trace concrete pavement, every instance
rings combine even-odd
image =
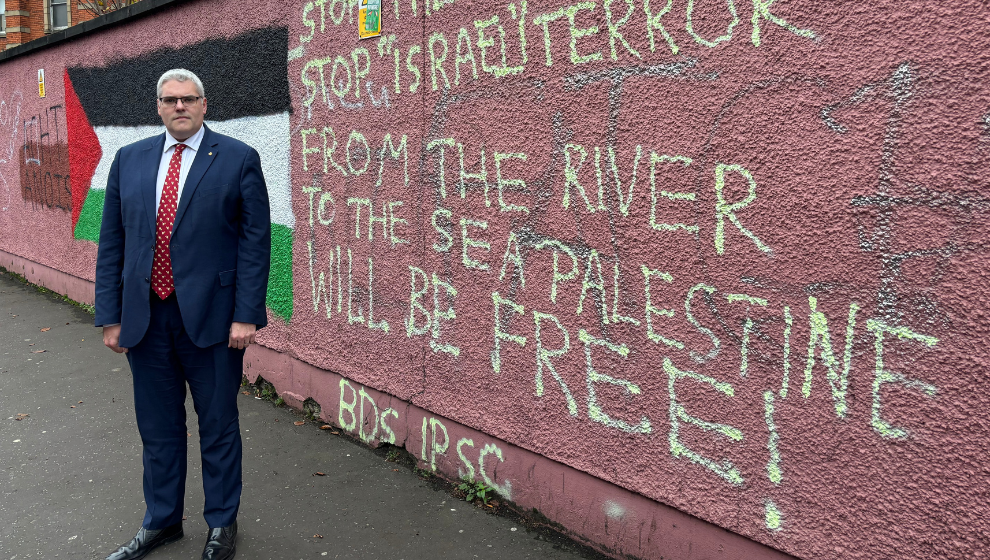
[[[37,558],[100,559],[133,536],[145,512],[141,488],[141,443],[134,419],[131,375],[125,358],[106,349],[89,313],[0,271],[0,560]],[[300,413],[242,393],[239,401],[244,452],[244,490],[239,518],[238,559],[494,559],[567,559],[604,558],[563,538],[527,527],[517,520],[491,515],[453,496],[413,473],[343,436],[320,430],[311,421],[299,427]],[[187,398],[190,440],[184,540],[155,551],[148,560],[199,559],[207,528],[201,516],[203,504],[195,412]]]

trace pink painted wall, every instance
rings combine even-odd
[[[59,77],[66,66],[102,64],[124,39],[139,53],[277,24],[289,28],[290,148],[293,314],[265,330],[262,344],[283,354],[259,353],[258,364],[293,399],[317,398],[327,419],[347,427],[347,393],[328,370],[369,391],[379,410],[396,409],[395,440],[452,477],[465,469],[454,440],[440,453],[422,451],[419,418],[437,417],[467,434],[481,434],[534,459],[576,470],[624,491],[800,558],[977,558],[990,542],[985,515],[990,396],[977,388],[987,370],[986,278],[990,200],[983,170],[990,161],[987,8],[982,2],[685,2],[442,2],[385,4],[382,39],[357,41],[356,7],[340,2],[288,2],[275,14],[260,4],[190,2],[166,13],[184,32],[162,37],[151,18],[0,64],[0,135],[1,177],[0,250],[90,280],[96,245],[73,239],[66,211],[34,209],[17,190],[17,124],[61,95],[55,79],[44,101],[36,97],[37,68]],[[567,527],[616,552],[649,558],[680,553],[627,536],[610,541],[567,515]],[[512,498],[543,510],[554,495],[513,473]],[[389,441],[382,431],[368,442]]]

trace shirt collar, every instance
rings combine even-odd
[[[191,149],[194,151],[198,151],[198,149],[204,136],[205,128],[204,124],[195,134],[186,140],[181,142],[173,138],[170,133],[166,130],[165,137],[165,141],[163,153],[167,152],[174,146],[181,143],[186,145],[187,149]]]

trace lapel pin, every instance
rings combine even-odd
[[[211,156],[214,154],[211,152],[209,152],[208,155]]]

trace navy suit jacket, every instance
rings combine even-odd
[[[206,129],[198,151],[183,186],[169,243],[176,295],[184,327],[194,344],[205,347],[228,340],[231,322],[251,323],[260,328],[267,324],[265,301],[270,265],[271,237],[268,195],[258,153],[245,143]],[[107,183],[96,269],[95,325],[121,324],[119,346],[126,348],[135,346],[144,338],[150,321],[151,273],[156,237],[156,181],[165,143],[165,133],[120,148],[113,162]]]

